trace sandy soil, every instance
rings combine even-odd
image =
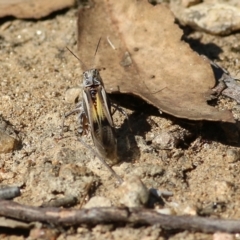
[[[1,93],[0,116],[11,126],[21,141],[19,148],[10,153],[0,155],[0,173],[1,185],[16,185],[22,187],[22,195],[14,200],[20,203],[38,206],[60,197],[67,196],[75,196],[81,204],[94,196],[103,196],[110,200],[112,205],[119,205],[116,181],[93,154],[77,140],[77,130],[76,117],[72,116],[65,121],[64,139],[59,139],[63,114],[74,108],[74,100],[65,101],[67,89],[81,84],[81,71],[78,61],[66,50],[66,46],[77,53],[76,40],[76,9],[56,13],[47,19],[36,21],[28,21],[13,19],[4,19],[0,28],[0,51]],[[114,114],[114,121],[119,128],[117,131],[123,162],[113,168],[122,178],[137,173],[148,188],[164,189],[172,192],[173,196],[168,199],[169,205],[177,214],[188,213],[225,218],[240,218],[239,182],[240,160],[239,140],[237,136],[231,138],[223,125],[219,123],[198,123],[179,119],[159,113],[153,108],[143,104],[137,108],[128,106],[129,99],[121,95],[113,97],[126,106],[133,132],[129,131],[124,117],[119,113]],[[168,238],[173,239],[213,239],[211,234],[183,232],[163,232],[158,226],[134,228],[130,226],[124,226],[114,227],[110,225],[104,226],[100,225],[91,229],[80,227],[75,231],[69,230],[59,235],[58,239],[162,239]],[[219,37],[197,32],[189,32],[185,37],[193,49],[206,55],[230,71],[233,76],[239,76],[239,53],[240,33],[225,37]],[[237,121],[240,117],[240,108],[234,101],[225,97],[221,97],[213,103],[217,108],[232,110]],[[167,132],[171,136],[170,143],[165,149],[159,149],[155,139],[163,132]],[[11,237],[0,234],[1,239],[25,239],[21,232],[12,233]],[[91,144],[90,136],[84,138],[87,143]],[[74,208],[80,208],[79,204]]]

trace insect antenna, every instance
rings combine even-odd
[[[87,69],[86,66],[79,57],[75,54],[67,47],[66,47],[69,52],[77,59],[78,59],[82,66],[85,70]]]
[[[92,63],[93,67],[95,65],[94,62],[96,58],[95,58],[99,48],[101,40],[101,37],[100,37],[97,44],[95,51],[93,61],[93,65]]]
[[[96,55],[101,41],[101,37],[100,37],[95,51],[94,58]]]

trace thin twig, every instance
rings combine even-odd
[[[116,48],[110,40],[109,36],[107,36],[107,40],[110,46],[115,50],[116,50]]]
[[[111,223],[115,224],[124,223],[131,223],[145,225],[154,225],[159,224],[161,228],[168,229],[196,231],[210,233],[219,231],[223,232],[236,233],[240,232],[240,220],[231,220],[215,219],[193,216],[182,216],[166,215],[160,214],[154,210],[152,210],[141,208],[128,208],[108,207],[87,209],[75,210],[71,210],[59,208],[46,208],[32,207],[19,204],[12,201],[0,200],[0,215],[28,222],[38,221],[63,226],[76,226],[82,224],[94,225],[98,224]]]
[[[69,195],[70,196],[65,196],[61,198],[55,199],[49,202],[46,202],[41,205],[41,207],[69,207],[73,206],[77,204],[78,200],[75,196]]]
[[[7,200],[12,199],[21,195],[20,187],[14,186],[6,186],[1,188],[0,189],[0,199],[4,199]]]

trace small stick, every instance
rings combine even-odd
[[[12,199],[21,195],[20,188],[15,186],[14,187],[10,186],[8,186],[0,188],[0,199],[6,199],[4,200]]]
[[[110,46],[115,50],[116,50],[116,48],[110,40],[109,36],[107,36],[107,40]]]
[[[218,219],[194,216],[183,216],[167,215],[161,214],[154,210],[145,208],[101,207],[97,208],[74,210],[76,209],[48,208],[42,208],[23,205],[12,201],[0,200],[0,215],[6,217],[12,218],[26,222],[42,222],[52,224],[59,226],[78,226],[81,224],[88,224],[92,226],[99,224],[109,223],[114,224],[125,223],[145,225],[145,226],[158,225],[162,228],[168,230],[183,230],[210,233],[218,232],[239,233],[240,231],[240,221],[231,219]]]
[[[60,136],[63,137],[64,126],[65,120],[66,118],[74,113],[79,111],[79,109],[75,109],[65,114],[63,114],[61,127]]]
[[[53,201],[43,203],[41,206],[42,207],[70,207],[76,205],[78,201],[76,197],[71,195],[67,196],[65,196],[61,198],[53,200]]]

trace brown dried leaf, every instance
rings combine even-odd
[[[38,19],[46,16],[55,11],[63,9],[69,7],[73,6],[75,1],[73,0],[56,0],[54,1],[44,0],[0,0],[0,17],[10,16],[14,16],[18,18],[29,18]]]
[[[227,111],[219,111],[206,103],[215,84],[215,79],[210,65],[196,53],[191,50],[186,42],[181,41],[182,32],[174,22],[174,18],[168,9],[162,5],[152,6],[147,1],[141,0],[135,1],[124,0],[120,1],[108,0],[99,0],[93,8],[80,10],[78,21],[78,45],[80,56],[88,68],[93,67],[93,56],[99,36],[103,38],[99,51],[95,59],[95,66],[106,69],[101,72],[105,85],[106,89],[109,93],[118,92],[132,94],[141,97],[161,110],[177,117],[195,120],[204,120],[234,122],[232,114]]]

